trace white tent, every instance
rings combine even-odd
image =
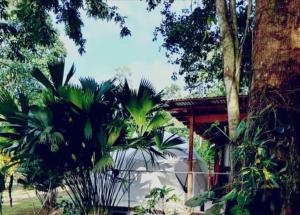
[[[129,191],[129,196],[126,192],[118,206],[127,207],[130,203],[130,208],[138,205],[145,200],[145,196],[149,193],[152,188],[165,186],[173,188],[172,194],[178,195],[183,201],[186,200],[186,192],[188,164],[188,143],[186,142],[180,146],[182,150],[171,150],[177,157],[167,157],[166,159],[160,158],[157,161],[157,165],[153,166],[148,165],[146,169],[145,160],[151,159],[140,152],[137,153],[134,158],[134,165],[130,177],[131,185]],[[204,161],[202,160],[194,153],[193,173],[194,177],[193,184],[193,193],[198,194],[206,190],[207,190],[207,168]],[[133,153],[127,153],[126,159],[130,159]]]

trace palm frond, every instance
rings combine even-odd
[[[92,92],[96,92],[98,88],[98,84],[94,78],[86,77],[88,78],[81,78],[79,79],[81,86],[84,91],[88,91],[87,90]]]
[[[62,99],[63,98],[66,102],[69,102],[81,109],[86,108],[88,108],[93,100],[94,96],[93,93],[89,92],[84,92],[79,86],[73,85],[68,85],[59,88],[58,93]]]
[[[152,97],[154,97],[156,95],[156,91],[154,87],[151,82],[145,79],[142,79],[139,86],[138,91],[137,97],[140,98],[144,97],[145,95],[146,94]]]
[[[92,137],[93,133],[91,121],[88,119],[87,120],[84,127],[84,133],[85,139],[90,140]]]
[[[101,159],[97,161],[93,168],[93,171],[102,171],[108,168],[108,167],[112,167],[114,163],[114,161],[111,155],[109,154],[105,154],[100,158]]]
[[[20,138],[20,134],[13,132],[0,132],[0,138],[11,139],[16,139]],[[2,141],[3,143],[3,140]]]
[[[117,126],[112,127],[109,132],[107,143],[110,146],[114,145],[120,136],[123,129],[123,125],[119,123],[119,125]]]
[[[53,64],[49,64],[48,67],[52,82],[55,89],[57,89],[61,86],[63,85],[64,68],[65,64],[64,61],[60,61]]]
[[[68,84],[70,80],[73,76],[75,74],[76,68],[75,70],[75,66],[73,63],[72,66],[69,71],[66,77],[66,79],[64,83],[64,86],[68,85]]]
[[[144,79],[142,79],[139,86],[138,90],[130,89],[127,81],[125,81],[121,95],[121,101],[124,106],[128,112],[130,116],[137,128],[138,135],[143,135],[145,132],[160,126],[160,124],[163,124],[163,118],[162,114],[155,115],[159,109],[158,107],[161,101],[160,95],[156,94],[156,92],[154,88],[150,82]]]
[[[10,93],[6,90],[2,88],[0,90],[0,115],[3,115],[5,117],[10,116],[16,112],[20,111],[18,109],[18,108],[17,104],[16,104],[14,99]]]
[[[111,91],[113,91],[114,85],[114,80],[110,80],[102,82],[99,86],[99,95],[103,96],[104,95]]]
[[[157,128],[163,127],[170,119],[168,113],[167,113],[163,111],[159,111],[157,112],[156,112],[152,118],[151,118],[149,123],[148,126],[147,130],[149,131],[153,130]]]
[[[43,72],[36,68],[35,68],[32,73],[32,76],[41,84],[49,90],[53,92],[56,92],[54,87],[50,80],[45,76]]]
[[[26,117],[28,120],[28,124],[29,128],[34,128],[45,129],[48,127],[52,116],[51,117],[51,112],[50,112],[45,108],[43,108],[33,107],[28,114],[28,116],[24,115],[19,117],[24,117],[26,121]]]
[[[182,148],[178,147],[180,145],[185,143],[185,141],[180,137],[174,134],[175,135],[170,136],[170,137],[163,141],[163,143],[160,147],[161,150],[170,149],[182,150]]]

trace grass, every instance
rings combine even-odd
[[[13,196],[13,205],[11,208],[6,200],[4,204],[2,212],[3,215],[32,215],[36,214],[34,212],[39,210],[41,208],[41,204],[37,198],[36,196],[31,193],[31,195],[26,195],[24,191],[25,190],[19,189],[21,190],[15,190],[12,196]],[[57,201],[59,202],[63,200],[63,199],[66,200],[70,199],[64,194],[60,194],[58,197]],[[26,196],[25,195],[29,197],[27,198],[23,198]],[[14,200],[14,193],[16,198]]]
[[[35,209],[39,209],[41,206],[40,201],[39,203],[38,199],[34,198],[35,199],[28,199],[20,200],[17,202],[13,203],[13,207],[11,207],[8,205],[4,205],[3,208],[3,215],[34,215],[34,211]]]

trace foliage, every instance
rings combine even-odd
[[[217,150],[216,145],[212,143],[208,140],[203,140],[199,143],[196,142],[194,147],[198,155],[204,160],[212,165],[214,164],[214,161]]]
[[[174,12],[172,12],[171,6],[172,4],[165,0],[165,7],[161,14],[165,17],[159,28],[158,26],[154,32],[155,38],[160,34],[164,37],[164,42],[162,46],[167,50],[166,55],[172,63],[179,64],[181,68],[179,72],[180,76],[186,72],[186,82],[190,87],[197,79],[197,73],[201,70],[212,71],[208,80],[212,80],[215,76],[213,75],[217,73],[221,74],[221,57],[220,52],[217,51],[219,42],[217,37],[218,31],[216,28],[212,28],[211,25],[214,21],[215,13],[215,9],[213,1],[205,1],[202,8],[198,7],[191,11],[188,9],[184,10],[183,15],[178,15]],[[212,59],[211,64],[206,63],[208,59]],[[211,68],[207,67],[211,66]]]
[[[151,189],[149,194],[145,196],[145,202],[141,205],[135,208],[135,212],[139,215],[148,214],[157,214],[159,213],[166,214],[166,205],[169,201],[170,202],[178,203],[180,200],[178,196],[170,193],[174,190],[172,188],[165,186],[161,187],[163,188],[157,188],[159,187],[153,188]],[[173,214],[176,214],[176,207],[173,211]]]
[[[203,169],[207,169],[207,165],[210,161],[212,165],[213,164],[214,156],[216,150],[213,144],[209,141],[202,138],[198,135],[194,135],[194,149],[197,154],[201,160],[200,164],[205,164],[205,166],[203,166]],[[187,140],[188,140],[189,136],[189,129],[174,119],[172,119],[173,125],[167,128],[167,132],[179,134],[177,135],[181,137],[182,137]]]
[[[210,201],[208,200],[213,200],[217,199],[215,197],[215,193],[212,191],[207,191],[200,195],[194,197],[190,199],[185,202],[185,205],[189,207],[194,207],[203,206],[205,202]]]
[[[2,212],[2,194],[5,190],[7,187],[10,206],[12,206],[12,189],[14,177],[14,173],[15,173],[18,167],[13,161],[12,163],[12,159],[11,157],[4,154],[0,154],[0,212]],[[6,187],[7,178],[9,179],[8,182],[7,186]]]
[[[181,87],[179,85],[175,84],[171,84],[171,85],[164,88],[164,92],[163,99],[165,100],[178,99],[183,98],[183,95],[181,93]]]
[[[220,31],[217,22],[215,1],[206,0],[191,2],[190,8],[183,9],[181,13],[177,13],[172,10],[172,5],[173,1],[164,1],[164,8],[161,12],[164,18],[160,26],[155,29],[154,36],[155,41],[160,34],[163,38],[163,42],[162,46],[166,51],[166,56],[171,63],[176,64],[180,66],[179,75],[184,75],[186,84],[188,89],[197,91],[203,96],[209,88],[215,88],[213,91],[216,91],[216,84],[222,89],[223,87],[220,81],[222,78],[222,54],[220,46]],[[249,83],[249,79],[248,75],[250,70],[251,54],[251,38],[248,34],[245,41],[245,49],[243,59],[242,87],[243,93],[247,92],[247,87]],[[242,1],[237,1],[237,10],[239,33],[239,38],[241,41],[245,26],[245,20],[246,8]],[[224,94],[224,91],[220,91],[220,95]],[[179,74],[175,73],[174,78]]]
[[[52,64],[55,63],[66,55],[66,51],[63,46],[62,42],[56,40],[52,47],[44,47],[40,46],[36,47],[36,52],[32,52],[26,49],[22,49],[23,56],[24,58],[22,62],[18,60],[5,59],[5,55],[9,52],[8,49],[3,49],[0,55],[1,56],[0,63],[0,85],[7,90],[12,93],[18,98],[19,93],[21,92],[29,97],[30,103],[35,103],[41,99],[40,92],[42,88],[37,81],[33,78],[31,74],[34,68],[40,69],[44,74],[49,75],[48,64]]]
[[[259,126],[253,127],[243,121],[237,126],[235,142],[239,143],[238,145],[234,150],[234,167],[238,173],[231,184],[232,190],[224,196],[217,198],[213,190],[199,195],[187,201],[186,205],[190,207],[195,207],[203,205],[207,201],[213,201],[214,207],[205,213],[209,215],[213,209],[214,214],[221,214],[222,209],[225,208],[229,213],[234,215],[243,214],[247,215],[251,213],[255,214],[259,211],[267,211],[275,214],[276,208],[280,207],[280,194],[279,189],[282,189],[287,182],[287,179],[285,173],[287,167],[281,164],[281,163],[272,152],[270,146],[276,144],[276,132],[281,131],[285,132],[288,128],[276,118],[274,130],[266,130],[274,120],[273,115],[266,110],[257,117],[261,118]],[[269,198],[277,193],[277,198]],[[267,118],[272,120],[262,120]]]
[[[5,189],[5,176],[1,171],[0,174],[0,212],[2,215],[2,207],[3,199],[2,201],[3,197],[3,192]]]
[[[23,57],[22,48],[32,51],[36,51],[36,46],[51,46],[55,41],[57,37],[57,33],[53,26],[50,14],[54,14],[56,23],[63,23],[65,26],[65,31],[71,40],[72,39],[79,48],[79,53],[84,53],[85,40],[82,34],[82,30],[83,24],[81,16],[84,11],[88,17],[90,17],[101,20],[112,21],[120,25],[121,30],[120,35],[125,36],[130,34],[129,30],[125,25],[125,17],[120,15],[116,6],[111,6],[108,2],[93,0],[80,1],[76,0],[67,1],[51,0],[46,1],[38,0],[29,1],[27,0],[14,1],[2,0],[0,4],[0,40],[1,46],[8,46],[10,51],[5,58],[14,59],[22,59]]]
[[[63,209],[63,215],[79,215],[80,213],[80,212],[72,202],[66,200],[62,200],[59,204],[58,202],[58,207]]]
[[[205,192],[186,201],[185,205],[189,207],[194,207],[203,206],[206,202],[210,201],[214,202],[213,203],[212,207],[206,210],[205,214],[210,215],[224,214],[221,211],[224,210],[225,206],[228,201],[233,201],[231,200],[236,199],[236,204],[231,208],[230,213],[230,214],[235,215],[250,215],[249,209],[245,208],[249,203],[248,199],[247,198],[244,194],[245,193],[238,193],[236,188],[233,188],[232,190],[225,195],[220,198],[216,197],[216,195],[214,191],[209,191]]]
[[[80,78],[80,85],[73,85],[69,82],[75,71],[74,65],[64,79],[64,66],[63,62],[59,64],[49,64],[49,78],[40,69],[35,69],[32,74],[45,88],[43,92],[43,103],[35,105],[30,105],[25,95],[20,94],[19,104],[7,90],[2,89],[0,96],[0,111],[5,127],[8,131],[1,133],[1,137],[6,138],[1,143],[1,148],[4,153],[11,154],[13,161],[20,164],[19,170],[24,175],[23,183],[34,186],[37,190],[46,192],[59,186],[66,186],[73,203],[77,206],[81,213],[96,212],[108,209],[118,203],[120,197],[119,193],[124,193],[128,187],[127,178],[128,171],[124,171],[132,168],[134,155],[138,150],[150,155],[152,164],[157,156],[164,157],[173,154],[167,151],[178,147],[175,146],[182,143],[181,139],[174,137],[164,138],[164,130],[166,126],[165,115],[161,107],[161,94],[156,92],[148,81],[143,80],[138,90],[131,89],[126,82],[123,86],[116,86],[111,79],[99,84],[93,78]],[[127,149],[133,150],[133,154],[129,155],[130,159],[126,160]]]
[[[154,129],[155,128],[165,124],[168,120],[164,112],[154,112],[155,108],[159,108],[162,95],[160,93],[156,94],[154,89],[152,85],[146,80],[142,80],[139,87],[137,91],[130,89],[128,82],[126,80],[121,93],[122,93],[120,97],[121,101],[128,113],[131,117],[132,123],[137,127],[133,130],[137,131],[137,136],[142,136],[146,133]],[[147,119],[151,116],[150,120]]]

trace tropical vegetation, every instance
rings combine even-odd
[[[1,150],[12,157],[11,165],[18,165],[18,172],[22,175],[20,182],[28,186],[33,186],[37,191],[51,194],[49,198],[45,200],[45,208],[55,208],[55,197],[58,187],[66,187],[66,191],[81,214],[99,214],[103,213],[116,205],[128,187],[127,175],[134,163],[134,156],[138,150],[150,155],[151,160],[145,160],[146,165],[155,164],[155,157],[164,157],[172,154],[168,149],[173,149],[183,141],[177,137],[163,138],[167,120],[161,108],[161,94],[156,92],[148,81],[142,80],[137,90],[130,89],[126,81],[122,87],[114,85],[113,79],[98,84],[93,78],[80,78],[80,85],[71,84],[70,80],[75,71],[74,65],[69,71],[64,81],[64,62],[49,65],[50,78],[37,68],[31,74],[45,87],[42,91],[42,103],[30,105],[26,96],[20,93],[18,101],[6,90],[1,88],[0,105],[2,132]],[[130,152],[130,159],[125,161],[125,156]]]
[[[185,208],[182,208],[178,207],[178,203],[181,201],[178,195],[174,194],[172,188],[165,186],[161,187],[156,187],[151,189],[148,195],[145,196],[145,202],[144,202],[139,206],[135,208],[135,210],[138,215],[142,215],[144,214],[148,215],[161,214],[172,214],[174,215],[180,213],[186,213],[186,212]],[[177,205],[177,207],[174,206]]]
[[[18,171],[20,183],[38,190],[46,211],[55,207],[57,187],[65,188],[79,213],[105,213],[118,203],[119,195],[124,193],[129,185],[125,169],[130,169],[134,161],[124,162],[127,153],[143,152],[150,156],[149,164],[154,164],[156,158],[174,154],[168,151],[182,142],[176,137],[164,138],[164,132],[168,124],[167,116],[162,110],[161,103],[162,93],[157,93],[148,81],[143,80],[137,90],[132,89],[126,81],[119,85],[113,80],[98,82],[91,78],[81,78],[77,84],[70,82],[76,68],[71,68],[68,74],[64,75],[64,64],[56,62],[66,57],[52,20],[64,25],[65,34],[74,41],[80,54],[84,54],[86,41],[82,31],[83,24],[82,14],[86,13],[88,17],[118,23],[121,36],[131,35],[125,24],[126,19],[112,1],[86,0],[16,0],[1,0],[0,5],[0,75],[1,79],[0,100],[0,137],[2,157],[0,180],[0,192],[5,189],[5,179],[10,178],[8,185],[10,191],[13,183],[12,172]],[[170,63],[179,65],[179,70],[174,72],[172,78],[176,79],[178,75],[184,75],[187,88],[191,90],[193,96],[225,95],[227,100],[228,132],[223,132],[228,138],[231,166],[231,176],[228,184],[222,187],[222,196],[216,189],[206,192],[186,202],[191,207],[202,205],[208,200],[214,203],[208,214],[274,214],[300,214],[300,168],[299,131],[300,35],[299,30],[300,2],[293,0],[207,0],[191,1],[190,7],[179,14],[172,11],[173,0],[145,0],[148,6],[147,10],[151,11],[162,5],[162,22],[154,32],[154,41],[162,36],[162,46]],[[247,120],[240,122],[239,95],[249,93]],[[168,89],[172,95],[178,89],[174,86]],[[206,160],[211,159],[210,153]]]

